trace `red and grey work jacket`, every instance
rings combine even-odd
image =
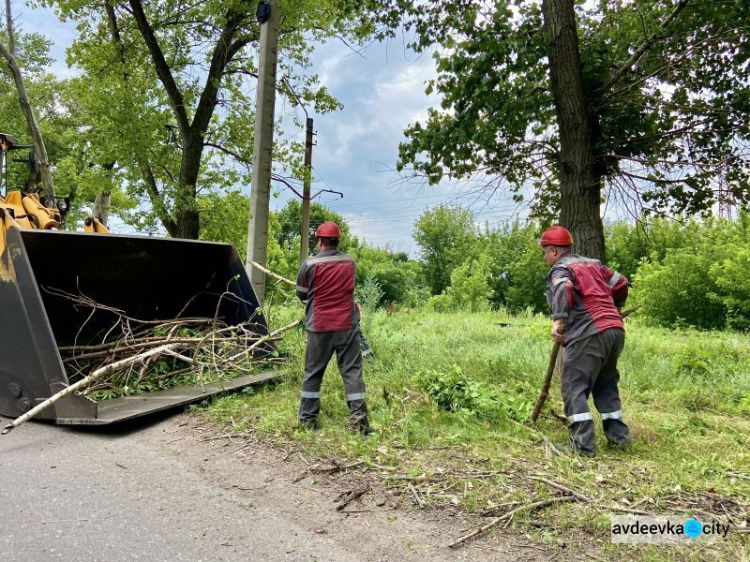
[[[354,298],[355,276],[355,262],[350,256],[337,250],[327,250],[307,259],[301,265],[297,279],[296,295],[299,299],[306,302],[306,330],[314,332],[349,330],[355,326],[355,307]]]
[[[625,329],[618,308],[623,306],[628,296],[628,279],[596,260],[569,253],[561,257],[551,269],[547,277],[547,298],[553,313],[553,319],[563,319],[565,327],[565,344],[579,340],[612,328]]]

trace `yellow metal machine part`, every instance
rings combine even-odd
[[[45,207],[40,200],[38,194],[25,194],[19,191],[11,191],[4,197],[0,196],[0,208],[2,215],[0,222],[0,255],[5,250],[7,234],[7,229],[13,226],[24,229],[58,230],[62,222],[61,213],[56,209]],[[109,229],[96,218],[87,217],[84,224],[84,232],[103,233],[110,233]]]
[[[101,222],[95,217],[86,217],[84,224],[84,232],[91,233],[110,233],[110,230]]]

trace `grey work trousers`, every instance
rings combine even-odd
[[[334,352],[336,353],[338,367],[344,383],[345,396],[350,412],[349,426],[353,429],[366,428],[368,424],[365,396],[366,389],[363,377],[363,364],[358,332],[358,325],[354,329],[328,332],[307,332],[307,343],[305,361],[305,371],[302,387],[299,414],[299,420],[304,423],[315,422],[320,408],[320,389],[324,373]]]
[[[566,345],[562,374],[562,392],[565,413],[569,421],[569,431],[573,447],[584,452],[595,452],[595,435],[593,418],[588,405],[588,395],[593,395],[594,403],[602,418],[605,436],[611,443],[624,444],[630,442],[629,428],[622,420],[622,408],[618,390],[619,374],[617,367],[617,362],[624,346],[625,334],[621,329],[614,328]]]

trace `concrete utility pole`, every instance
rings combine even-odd
[[[246,269],[261,305],[265,297],[265,273],[251,266],[250,262],[254,261],[265,267],[267,260],[267,252],[270,188],[276,84],[278,40],[281,6],[281,0],[265,0],[258,6],[258,20],[261,24],[260,46],[254,139],[254,149],[248,239]]]
[[[306,123],[306,138],[304,163],[306,175],[304,181],[301,214],[302,223],[300,251],[300,264],[306,259],[309,253],[309,239],[310,223],[309,218],[311,194],[312,158],[313,136],[313,119],[307,116]]]

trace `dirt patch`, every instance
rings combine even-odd
[[[565,549],[558,546],[542,546],[519,534],[491,533],[458,549],[449,549],[446,544],[476,528],[477,520],[467,518],[457,509],[420,509],[384,486],[380,474],[362,471],[360,466],[349,461],[305,459],[291,443],[286,447],[259,441],[251,436],[225,434],[189,415],[173,417],[133,434],[139,442],[177,460],[235,499],[237,505],[262,506],[300,527],[325,538],[331,545],[356,552],[359,560],[373,561],[448,560],[510,561],[551,560],[558,554],[564,559]]]

